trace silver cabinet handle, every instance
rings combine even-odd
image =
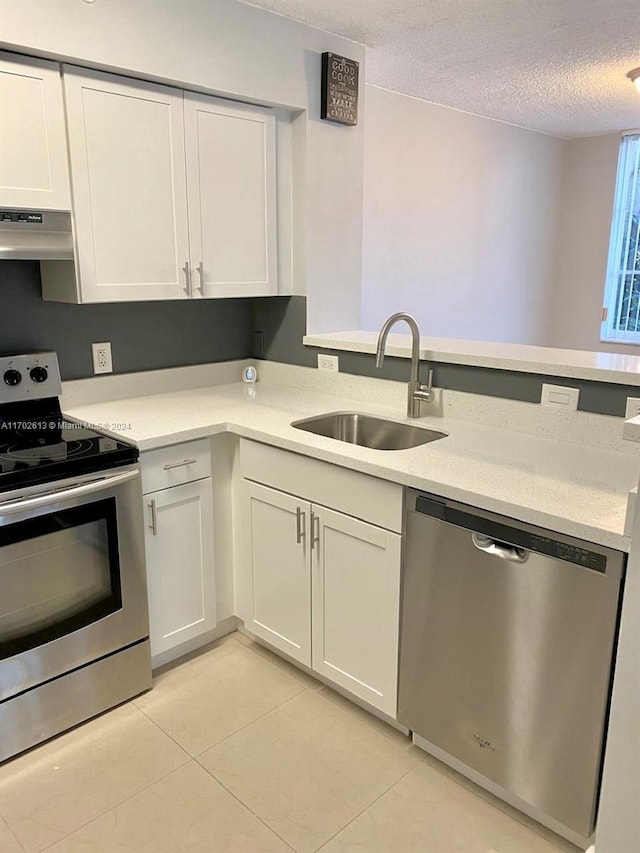
[[[191,273],[190,264],[188,260],[186,260],[183,268],[185,273],[186,285],[184,289],[186,294],[190,297],[192,294],[192,288]]]
[[[477,533],[472,533],[472,541],[474,546],[478,549],[492,556],[509,561],[519,563],[524,563],[528,558],[529,553],[526,549],[504,543],[482,535]]]
[[[197,463],[197,459],[185,459],[178,462],[164,464],[163,468],[164,470],[168,470],[193,464]]]
[[[296,509],[296,538],[297,544],[301,544],[305,536],[306,514],[299,505]]]
[[[151,523],[149,526],[153,534],[153,535],[157,535],[158,531],[157,520],[157,509],[156,500],[152,499],[148,505],[151,513]]]
[[[204,267],[202,259],[198,264],[199,284],[198,289],[201,295],[204,296],[205,289],[204,284]]]
[[[312,509],[311,514],[311,548],[312,552],[316,547],[319,551],[320,541],[320,518]]]

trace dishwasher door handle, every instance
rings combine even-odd
[[[479,550],[496,557],[509,561],[519,563],[523,563],[528,559],[529,553],[526,549],[510,545],[496,540],[478,533],[472,533],[471,537],[474,546]]]

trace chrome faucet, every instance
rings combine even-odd
[[[405,321],[411,330],[412,336],[412,350],[410,379],[408,385],[407,417],[412,418],[420,417],[420,401],[429,401],[433,399],[432,380],[433,371],[429,368],[427,385],[422,385],[419,380],[419,352],[420,332],[417,322],[413,316],[403,312],[399,312],[390,316],[383,325],[379,334],[376,352],[376,367],[381,369],[384,359],[384,354],[387,338],[391,327],[399,321]]]

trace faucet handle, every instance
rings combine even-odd
[[[433,381],[433,369],[429,367],[428,371],[427,384],[426,390],[427,390],[432,393]]]
[[[433,369],[429,368],[428,372],[427,385],[419,384],[413,393],[413,396],[417,399],[429,402],[433,397]]]

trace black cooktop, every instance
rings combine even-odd
[[[63,419],[57,398],[0,405],[0,491],[65,479],[133,463],[138,460],[138,448],[93,429]]]

